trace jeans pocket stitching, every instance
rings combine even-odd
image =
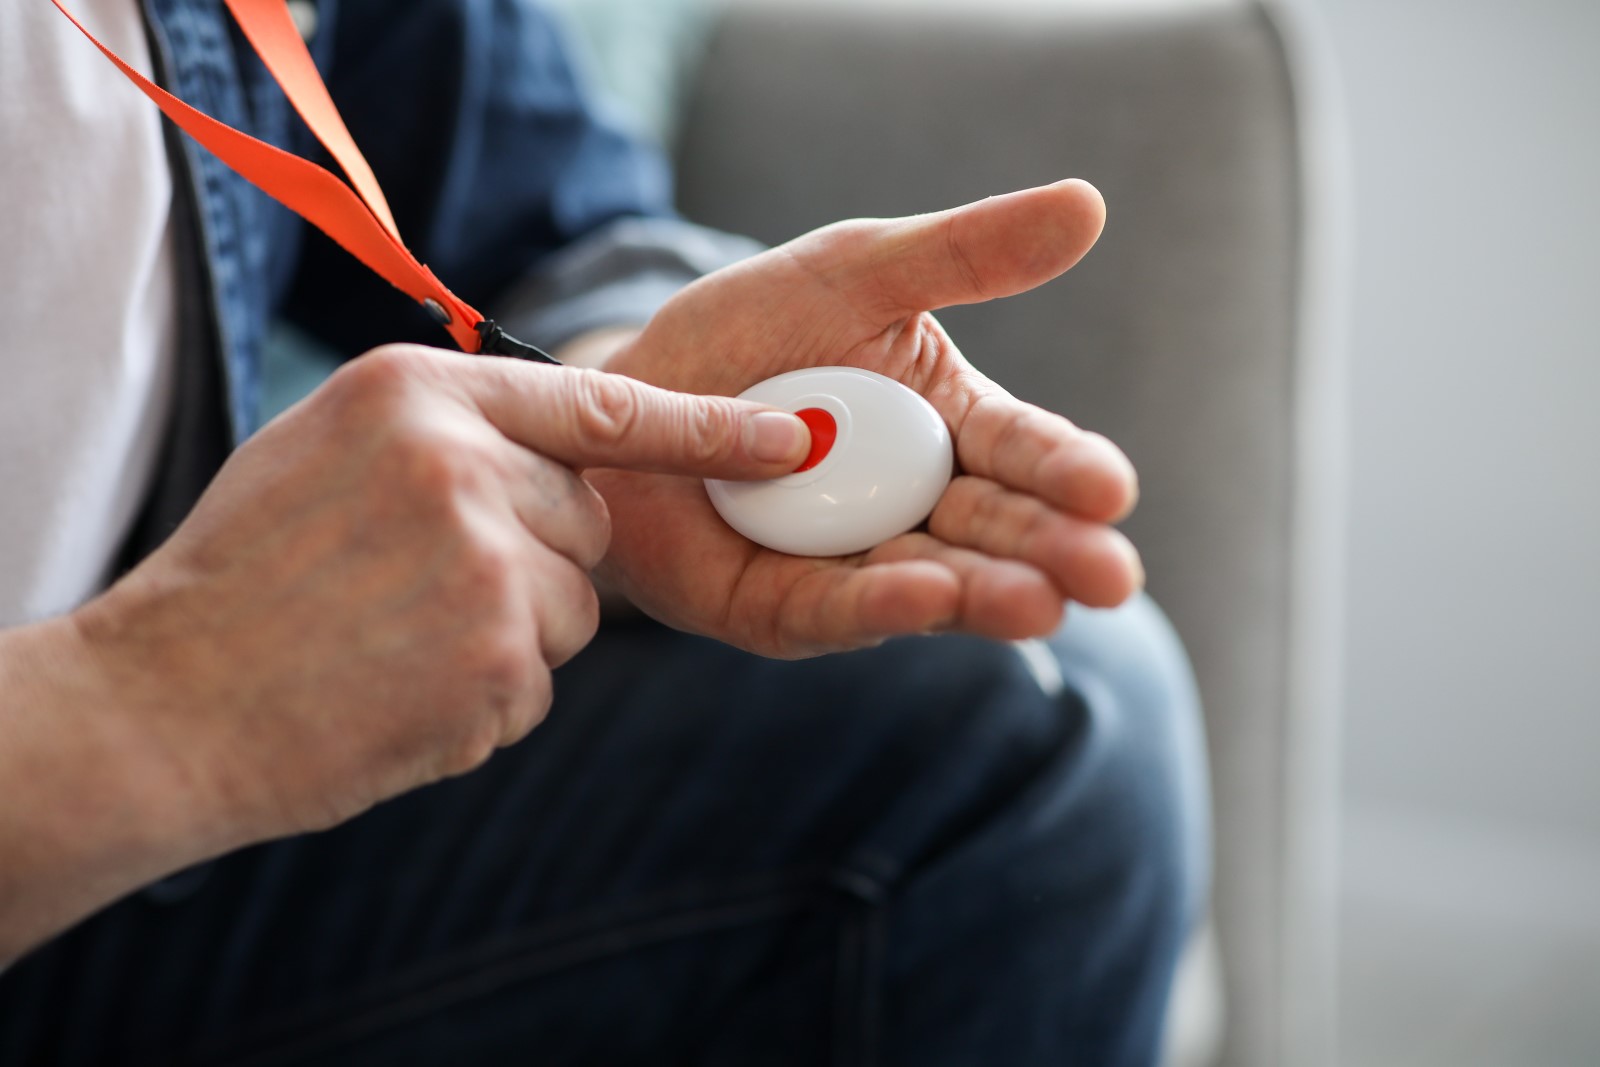
[[[767,920],[816,905],[823,891],[813,879],[754,895],[747,895],[633,915],[608,925],[593,923],[580,932],[572,932],[573,923],[560,923],[544,937],[519,946],[511,935],[493,940],[446,971],[440,971],[425,980],[391,979],[392,992],[373,999],[371,987],[345,996],[345,1001],[360,1005],[329,1018],[332,1009],[324,1009],[320,1021],[274,1027],[270,1033],[218,1044],[191,1062],[212,1062],[239,1067],[310,1055],[492,993],[522,981],[646,946]]]

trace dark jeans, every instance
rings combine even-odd
[[[1076,611],[1059,636],[1030,650],[963,638],[904,639],[872,651],[796,664],[767,662],[647,624],[611,628],[557,676],[557,708],[529,740],[474,774],[409,795],[333,831],[248,849],[120,902],[0,975],[0,1064],[164,1063],[261,1064],[1133,1065],[1153,1062],[1175,959],[1206,888],[1206,799],[1193,686],[1180,648],[1157,609],[1143,600],[1117,612]]]

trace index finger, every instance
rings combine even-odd
[[[799,418],[777,408],[721,396],[700,396],[661,389],[627,377],[596,370],[535,364],[513,359],[433,353],[455,390],[511,441],[573,468],[606,467],[709,478],[745,480],[777,477],[795,470],[810,448],[810,432]]]

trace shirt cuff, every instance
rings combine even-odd
[[[642,326],[678,291],[700,277],[764,250],[760,243],[676,219],[629,217],[611,223],[548,257],[531,277],[513,288],[495,307],[495,318],[511,335],[551,351],[589,331],[618,326]]]

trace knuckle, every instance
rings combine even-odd
[[[466,773],[484,764],[498,748],[510,743],[532,727],[523,724],[528,718],[527,707],[537,703],[542,667],[522,626],[501,624],[474,628],[465,639],[457,660],[459,667],[458,683],[463,693],[475,694],[472,713],[453,748],[451,773]]]
[[[486,728],[495,748],[507,747],[520,741],[545,720],[553,701],[553,685],[549,669],[537,656],[529,655],[526,659],[529,668],[514,691],[505,691],[492,705]]]
[[[1042,504],[1031,501],[1015,509],[1021,513],[1014,519],[1011,542],[1013,554],[1019,557],[1027,555],[1038,546],[1053,547],[1062,543],[1062,538],[1055,536],[1060,530],[1056,517],[1052,511]]]
[[[493,749],[505,743],[508,736],[516,732],[516,723],[537,687],[542,665],[531,641],[517,628],[504,627],[496,631],[480,631],[461,653],[459,683],[463,692],[476,695],[471,705],[476,709],[461,741],[470,749]]]
[[[578,402],[575,406],[577,417],[576,428],[582,444],[608,450],[626,441],[635,433],[641,418],[641,401],[633,383],[619,376],[596,371],[581,371],[577,380]]]
[[[600,607],[598,595],[586,571],[579,566],[564,560],[550,574],[543,607],[544,635],[543,648],[550,666],[558,666],[569,660],[590,643],[598,630],[600,619]]]
[[[486,721],[474,726],[456,747],[441,769],[444,777],[464,775],[473,772],[488,762],[500,745],[500,736],[490,723]]]
[[[434,575],[429,581],[426,609],[454,622],[454,656],[448,660],[464,678],[475,677],[495,664],[497,655],[510,653],[499,646],[515,640],[522,625],[515,596],[523,566],[515,552],[491,541],[476,531],[464,528],[454,546],[440,546],[438,537],[430,538],[437,547],[420,561]]]
[[[508,742],[518,741],[546,720],[553,702],[553,682],[548,670],[541,669],[536,671],[523,695],[523,699],[518,709],[518,714],[510,725]]]
[[[352,362],[351,367],[363,368],[380,382],[406,379],[410,377],[425,357],[419,349],[409,345],[395,343],[378,346]]]
[[[690,405],[687,415],[688,426],[685,436],[686,459],[707,464],[729,457],[734,451],[739,419],[730,404],[710,399]]]
[[[394,423],[384,445],[387,483],[382,488],[395,489],[433,504],[464,494],[487,491],[504,474],[505,462],[493,447],[466,434],[454,433],[414,421]]]
[[[1066,420],[1037,408],[1026,408],[1017,421],[1017,440],[1021,445],[1038,454],[1046,454],[1054,450],[1064,443],[1081,437],[1081,431],[1074,431],[1067,436],[1069,424]]]
[[[514,551],[479,537],[470,539],[465,558],[457,572],[457,598],[465,611],[477,608],[477,613],[485,618],[491,639],[509,624],[505,616],[509,604],[510,591],[514,586],[520,567]]]
[[[416,428],[398,428],[387,448],[388,458],[393,477],[405,492],[430,500],[451,498],[473,478],[473,467],[463,450],[435,434]]]
[[[1015,521],[1009,506],[1014,500],[1000,484],[986,481],[979,484],[974,490],[970,520],[975,527],[986,530],[1002,529]]]
[[[328,380],[324,390],[331,400],[344,405],[356,404],[364,407],[382,399],[389,399],[400,395],[417,377],[421,357],[415,349],[402,345],[385,345],[343,365]]]
[[[961,278],[963,285],[975,296],[986,299],[987,293],[983,278],[965,247],[958,231],[958,224],[962,216],[951,214],[943,224],[944,236],[948,258]]]
[[[961,476],[953,481],[940,502],[931,525],[935,532],[943,536],[954,536],[964,540],[970,536],[972,529],[980,523],[986,509],[991,507],[996,486],[992,482],[971,476]]]
[[[882,237],[882,223],[870,219],[858,218],[838,221],[814,230],[811,236],[813,242],[833,253],[857,254],[869,248]]]
[[[482,637],[469,661],[472,677],[493,703],[505,706],[515,702],[532,682],[534,654],[532,642],[521,632],[521,628],[501,624]]]

